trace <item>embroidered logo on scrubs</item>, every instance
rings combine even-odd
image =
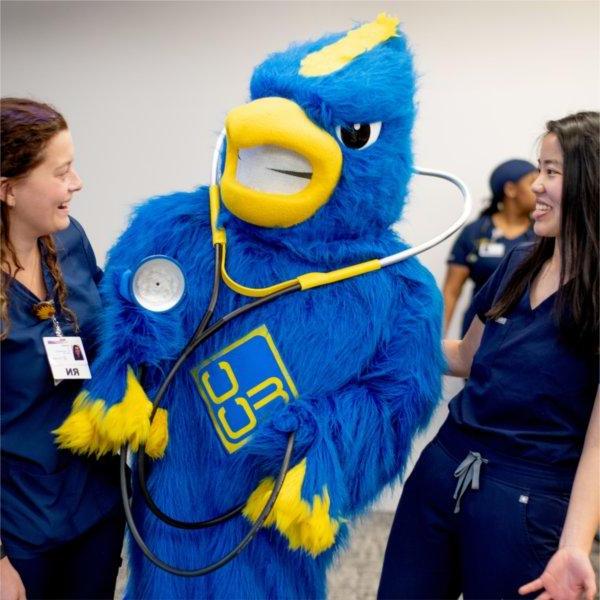
[[[228,452],[233,453],[246,443],[254,429],[278,406],[299,395],[266,325],[262,325],[239,340],[228,346],[203,362],[192,370],[192,374],[210,415],[212,422],[221,441]]]

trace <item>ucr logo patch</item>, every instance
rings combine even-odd
[[[239,340],[228,346],[203,362],[191,371],[219,438],[228,452],[233,453],[247,442],[252,432],[281,402],[286,403],[292,398],[299,396],[297,390],[266,326],[262,325]]]

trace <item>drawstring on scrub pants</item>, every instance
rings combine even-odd
[[[454,472],[454,476],[459,478],[456,487],[453,497],[456,501],[454,512],[456,515],[460,510],[460,502],[463,495],[470,485],[473,490],[479,490],[479,484],[481,465],[489,461],[482,457],[479,452],[470,451],[467,456]]]

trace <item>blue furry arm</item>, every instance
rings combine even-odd
[[[160,409],[150,424],[151,403],[134,374],[140,366],[159,366],[177,356],[191,334],[193,324],[186,321],[186,313],[198,314],[190,308],[204,292],[208,298],[209,276],[203,290],[201,282],[189,282],[198,269],[198,262],[211,261],[206,189],[192,193],[180,193],[151,200],[137,209],[128,227],[111,251],[101,289],[104,306],[99,354],[92,367],[93,378],[75,400],[71,414],[55,432],[58,445],[76,452],[101,454],[117,451],[123,443],[130,443],[135,450],[143,442],[150,456],[162,456],[168,440],[166,411]],[[182,302],[171,311],[160,313],[146,311],[119,293],[121,278],[127,270],[134,270],[142,259],[157,254],[169,256],[183,265],[188,290]]]
[[[324,397],[298,399],[256,436],[247,449],[259,465],[258,470],[275,473],[284,451],[287,431],[296,431],[298,441],[295,458],[296,463],[287,476],[282,491],[267,522],[278,529],[288,540],[291,548],[304,550],[315,556],[332,547],[341,523],[362,512],[375,500],[385,486],[402,473],[415,434],[426,425],[441,394],[441,377],[444,367],[441,345],[441,299],[433,284],[407,281],[399,291],[389,332],[380,342],[376,352],[357,380]],[[251,520],[256,519],[272,488],[272,478],[263,479],[249,500],[244,514]]]
[[[425,281],[404,280],[398,289],[393,322],[389,335],[382,339],[372,362],[363,373],[356,388],[338,399],[338,409],[330,426],[342,432],[344,437],[338,444],[340,460],[344,466],[348,505],[344,513],[350,518],[364,511],[378,496],[384,487],[402,474],[411,449],[414,436],[426,427],[442,395],[441,385],[445,364],[441,343],[441,331],[443,307],[441,296],[432,278],[427,272]]]

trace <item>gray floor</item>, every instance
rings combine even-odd
[[[375,512],[357,524],[353,532],[348,550],[341,555],[336,564],[329,574],[328,581],[328,600],[373,600],[376,594],[388,533],[390,529],[393,517],[393,513],[381,512]],[[598,542],[594,546],[593,561],[598,577],[599,557]],[[115,598],[121,599],[125,574],[123,571],[119,579],[119,584]],[[147,599],[151,600],[167,600],[165,599]]]
[[[388,534],[392,524],[393,513],[375,512],[358,523],[353,531],[348,550],[340,556],[336,565],[331,570],[328,577],[328,599],[333,600],[365,600],[375,598],[379,581]]]

